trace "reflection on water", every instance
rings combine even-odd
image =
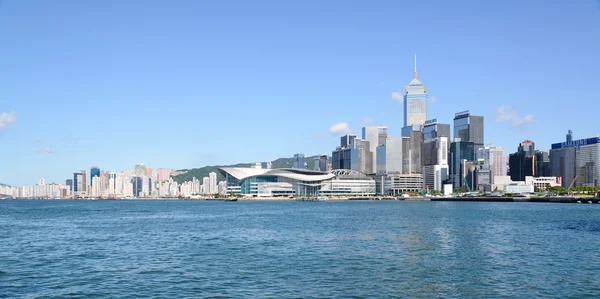
[[[270,297],[354,297],[359,298],[388,297],[576,297],[600,295],[600,283],[596,277],[600,270],[600,206],[557,204],[420,202],[334,202],[316,203],[284,202],[240,202],[234,203],[178,201],[157,202],[95,201],[1,201],[0,206],[0,261],[0,296],[15,297],[117,297],[122,296],[259,298]]]

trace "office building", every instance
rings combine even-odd
[[[485,164],[484,160],[473,161],[475,162],[473,166],[476,173],[477,183],[477,190],[489,192],[494,191],[492,190],[493,182],[493,174],[491,165]]]
[[[377,147],[384,145],[386,141],[387,135],[387,127],[383,126],[366,126],[368,127],[363,127],[362,132],[362,139],[363,139],[369,142],[370,150],[372,154],[372,161],[371,165],[376,165],[377,161],[376,155],[376,151]],[[375,166],[373,167],[370,174],[376,172]]]
[[[319,171],[323,172],[327,172],[328,170],[328,155],[322,154],[324,155],[320,155],[319,160]]]
[[[313,170],[316,171],[320,171],[320,158],[321,157],[317,156],[313,158]]]
[[[423,128],[423,135],[424,140],[427,140],[432,139],[438,137],[446,137],[449,141],[450,139],[450,125],[448,124],[439,124],[437,120],[438,119],[432,119],[426,121]]]
[[[526,176],[538,176],[536,171],[537,167],[535,156],[535,145],[533,141],[529,140],[525,140],[519,144],[518,150],[516,153],[510,154],[509,159],[510,176],[512,181],[524,181]]]
[[[482,148],[478,149],[476,159],[483,160],[483,165],[489,165],[491,180],[491,185],[495,184],[494,183],[494,177],[499,176],[504,176],[508,174],[507,165],[507,161],[505,151],[506,150],[502,147],[489,144]]]
[[[449,172],[448,165],[448,137],[436,137],[436,138],[425,140],[422,144],[422,154],[421,156],[423,168],[422,173],[423,171],[424,188],[433,190],[442,191],[444,182],[448,179]]]
[[[87,174],[85,170],[73,174],[73,183],[74,193],[82,195],[85,195],[87,192]]]
[[[341,140],[340,145],[343,148],[349,148],[356,137],[356,135],[352,134],[348,134],[340,137]]]
[[[294,159],[293,168],[296,169],[305,169],[306,167],[305,155],[301,153],[299,153],[294,155]]]
[[[347,169],[356,171],[365,174],[369,174],[373,173],[373,153],[370,149],[370,143],[364,139],[358,138],[352,135],[346,135],[341,137],[341,146],[338,146],[335,151],[332,152],[332,170],[343,169]],[[346,142],[350,141],[350,145],[346,146]]]
[[[452,183],[454,189],[458,189],[462,187],[465,181],[466,173],[468,169],[466,166],[466,162],[474,160],[474,143],[467,141],[462,141],[459,139],[455,139],[455,141],[450,144],[449,162],[450,174],[450,179]]]
[[[340,169],[350,169],[351,167],[351,149],[349,148],[337,147],[335,151],[332,152],[332,168],[333,170]]]
[[[377,153],[376,172],[378,175],[399,174],[403,173],[403,152],[404,144],[408,143],[409,137],[388,137],[385,144],[377,148]]]
[[[600,176],[600,167],[598,167],[600,160],[600,138],[596,137],[552,144],[549,155],[550,165],[552,176],[561,178],[561,185],[566,188],[572,187],[591,186],[598,185],[598,179]],[[568,135],[572,136],[572,131]]]
[[[136,177],[132,177],[131,182],[132,188],[132,192],[134,197],[142,197],[143,195],[143,178],[139,176],[134,176]]]
[[[370,142],[366,140],[359,138],[355,138],[351,146],[350,153],[350,169],[354,171],[358,172],[362,174],[373,174],[373,153],[370,149]]]
[[[536,150],[534,155],[535,157],[535,162],[536,172],[535,170],[536,177],[550,177],[551,175],[550,167],[549,152],[545,151]]]
[[[529,140],[525,140],[519,144],[518,151],[519,152],[524,152],[527,158],[535,155],[535,144],[533,141]]]
[[[407,146],[405,146],[402,153],[404,157],[403,161],[406,166],[402,172],[408,174],[422,173],[422,162],[421,158],[422,150],[423,136],[422,125],[413,125],[403,128],[402,129],[402,137],[410,137],[405,141]]]
[[[426,90],[426,86],[419,80],[416,65],[416,54],[415,57],[415,63],[413,75],[413,78],[405,88],[404,103],[404,123],[403,127],[406,127],[415,124],[423,125],[427,117],[427,102],[428,96]]]
[[[73,179],[67,179],[66,181],[66,185],[70,192],[73,192]]]
[[[90,170],[90,182],[92,183],[92,187],[94,182],[93,178],[96,177],[100,177],[100,169],[98,167],[94,166],[92,166]]]
[[[484,147],[484,118],[481,116],[475,116],[470,114],[470,111],[466,111],[455,113],[454,122],[454,138],[460,138],[461,141],[472,142],[474,145],[474,151]]]

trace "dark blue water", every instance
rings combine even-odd
[[[0,201],[0,297],[123,297],[316,298],[343,297],[347,298],[434,297],[600,297],[600,205],[570,204],[406,202],[239,202],[157,201]]]

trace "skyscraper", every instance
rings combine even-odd
[[[293,168],[298,169],[304,169],[305,167],[305,156],[303,153],[299,153],[294,155],[294,161]]]
[[[546,151],[536,150],[535,153],[536,168],[536,172],[537,176],[542,177],[546,177],[551,176],[550,166],[549,153]]]
[[[352,142],[356,136],[357,135],[352,134],[348,134],[340,137],[340,146],[343,148],[348,148],[351,146]]]
[[[78,193],[79,194],[83,194],[87,193],[87,174],[85,170],[73,174],[73,191]]]
[[[413,125],[402,128],[402,137],[410,137],[402,142],[408,142],[403,145],[402,156],[403,154],[403,163],[404,169],[403,173],[408,174],[418,174],[422,173],[422,160],[421,160],[423,137],[422,125]]]
[[[366,140],[358,138],[354,138],[350,151],[350,169],[364,174],[369,174],[373,173],[373,153],[370,149],[370,142]]]
[[[458,139],[450,144],[450,155],[449,159],[450,173],[450,178],[452,182],[454,188],[457,189],[463,186],[468,170],[467,163],[465,162],[470,162],[471,164],[474,159],[474,146],[473,142],[463,141]]]
[[[397,174],[403,174],[403,151],[404,139],[408,145],[409,137],[388,137],[385,144],[377,148],[377,155],[376,172],[378,175]]]
[[[563,187],[595,186],[599,184],[598,180],[600,177],[600,144],[600,138],[596,137],[552,144],[550,152],[550,167],[552,175],[558,177],[562,178],[561,182]],[[570,138],[568,135],[567,140],[572,137],[572,132]]]
[[[484,147],[484,121],[483,116],[474,116],[470,114],[470,111],[466,111],[455,113],[454,124],[454,138],[460,138],[461,141],[473,142],[475,152],[479,149]]]
[[[427,140],[432,139],[438,137],[444,137],[448,138],[449,141],[450,139],[450,125],[448,124],[439,124],[437,120],[437,119],[426,120],[424,127],[423,128],[424,136],[424,140]]]
[[[319,170],[323,172],[326,172],[327,170],[328,160],[328,156],[324,154],[319,156]]]
[[[205,194],[209,194],[210,190],[210,178],[208,177],[204,177],[202,181],[202,193]]]
[[[535,146],[533,141],[529,140],[525,140],[519,144],[517,153],[510,154],[509,158],[510,176],[512,181],[525,181],[525,176],[538,176],[537,171],[537,165],[535,155]]]
[[[94,183],[93,182],[93,178],[96,177],[100,177],[100,169],[96,166],[92,166],[90,170],[90,182]]]
[[[428,96],[426,90],[426,86],[419,80],[416,65],[416,53],[415,55],[415,61],[413,78],[405,88],[404,103],[404,127],[416,124],[423,125],[427,117],[427,100]]]
[[[387,127],[383,126],[366,126],[368,127],[363,127],[362,132],[362,139],[369,141],[370,150],[373,156],[372,161],[373,168],[370,173],[375,173],[376,171],[375,167],[377,164],[376,151],[377,147],[384,145],[386,141],[387,137]]]
[[[143,194],[143,181],[142,177],[136,176],[137,177],[133,177],[131,181],[132,187],[132,192],[134,197],[141,197]]]
[[[482,159],[485,165],[490,165],[490,184],[493,185],[494,183],[494,177],[499,176],[507,176],[507,161],[504,148],[499,146],[495,146],[490,144],[483,148],[479,149],[477,155],[477,159]]]
[[[443,184],[448,178],[449,173],[448,162],[448,137],[437,137],[426,140],[422,143],[422,152],[421,159],[422,157],[424,183],[426,188],[441,191]]]
[[[214,194],[218,193],[217,190],[217,175],[215,172],[211,172],[210,174],[209,172],[209,192],[210,194]]]

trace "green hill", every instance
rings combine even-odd
[[[213,172],[217,173],[217,180],[220,181],[225,179],[222,175],[218,170],[218,168],[225,167],[249,167],[255,165],[255,163],[240,163],[232,165],[223,165],[207,166],[199,168],[176,170],[179,172],[186,172],[182,174],[172,177],[175,182],[181,183],[187,181],[192,181],[193,177],[201,181],[204,177],[208,177],[209,173]],[[278,168],[292,168],[294,159],[293,157],[291,158],[281,158],[271,161],[273,169]],[[320,156],[316,155],[317,156],[306,157],[305,160],[308,166],[308,169],[314,169],[314,158]],[[266,169],[267,162],[261,162],[262,167]]]

